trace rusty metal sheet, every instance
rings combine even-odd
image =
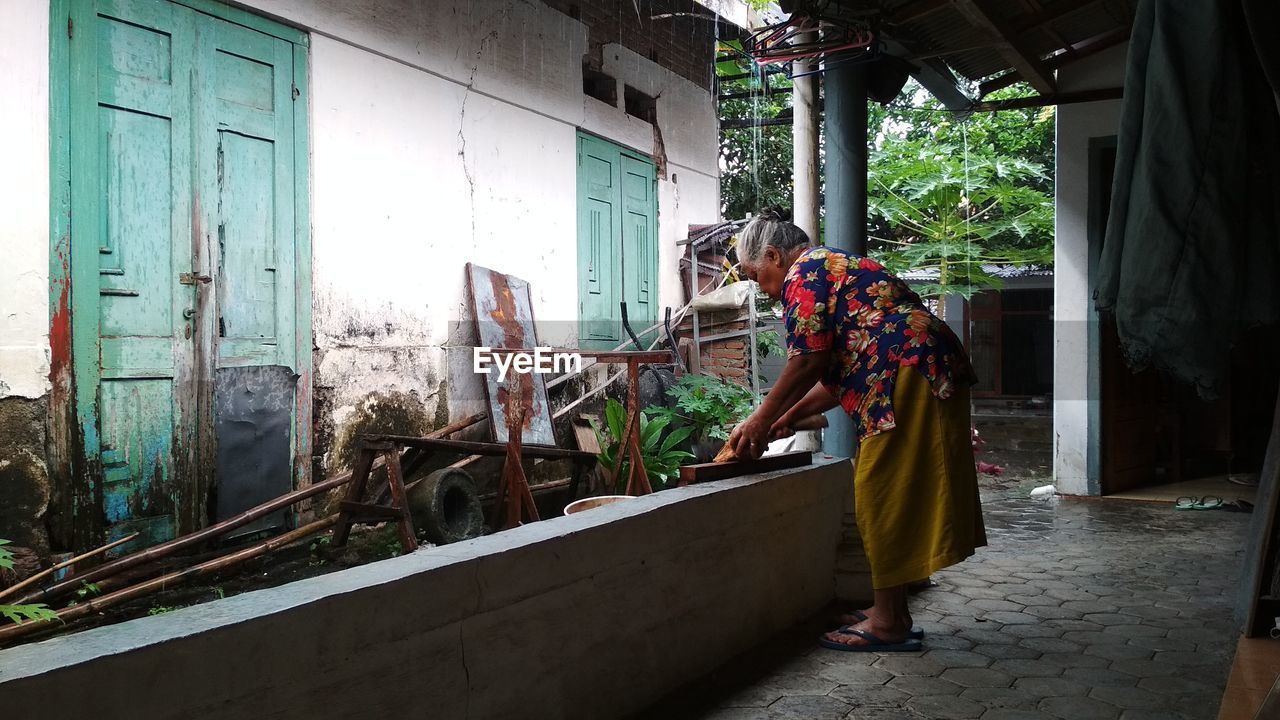
[[[525,280],[469,263],[466,268],[470,298],[476,324],[479,346],[494,348],[527,348],[531,350],[538,346],[534,323],[529,285]],[[540,445],[555,445],[551,414],[544,376],[538,373],[518,373],[511,370],[501,382],[497,371],[491,371],[485,375],[489,416],[496,443],[505,443],[508,439],[508,418],[523,414],[521,444]]]

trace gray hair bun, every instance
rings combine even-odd
[[[783,253],[799,247],[809,248],[814,244],[804,231],[792,223],[790,210],[777,206],[763,209],[738,235],[737,253],[741,262],[758,263],[764,255],[766,248],[772,246]]]

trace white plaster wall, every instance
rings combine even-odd
[[[368,392],[389,388],[440,397],[450,323],[463,317],[463,266],[468,259],[531,281],[542,342],[573,345],[577,315],[576,136],[578,127],[649,155],[657,149],[652,126],[582,94],[580,65],[588,44],[586,26],[537,2],[498,0],[437,4],[400,0],[251,0],[249,8],[311,32],[311,95],[314,324],[318,349],[316,383],[333,387],[335,418],[340,421]],[[0,0],[0,90],[14,112],[0,113],[0,155],[7,165],[0,181],[0,395],[38,396],[48,391],[48,0]],[[607,72],[655,97],[668,172],[658,185],[660,303],[677,307],[682,301],[676,243],[690,224],[717,221],[719,201],[715,107],[707,90],[617,45],[607,45],[602,54]]]
[[[469,260],[531,281],[541,343],[576,345],[577,295],[576,137],[579,128],[646,154],[664,154],[667,175],[659,180],[659,291],[661,304],[678,306],[682,300],[676,241],[685,236],[688,224],[716,222],[719,210],[717,126],[714,103],[707,90],[614,43],[602,48],[604,70],[627,84],[657,98],[661,146],[651,125],[581,93],[581,64],[587,45],[587,27],[541,4],[501,0],[457,4],[448,12],[423,10],[409,0],[324,1],[260,0],[252,4],[266,13],[311,30],[315,330],[319,350],[316,383],[330,388],[334,420],[338,427],[370,391],[411,392],[426,400],[446,397],[455,416],[473,407],[483,390],[478,382],[445,366],[465,359],[447,348],[469,340],[449,329],[466,316],[463,270]]]
[[[0,0],[0,97],[4,97],[4,107],[0,112],[0,154],[4,167],[0,175],[0,396],[40,397],[49,391],[49,184],[49,6],[47,0]]]
[[[1089,323],[1095,319],[1089,277],[1088,211],[1089,187],[1089,139],[1115,135],[1118,129],[1120,100],[1059,106],[1057,113],[1056,232],[1054,288],[1054,477],[1059,493],[1085,495],[1097,490],[1097,478],[1089,478],[1089,441],[1099,430],[1091,425],[1096,417],[1096,399],[1089,396]],[[1122,86],[1126,45],[1111,49],[1058,71],[1059,90],[1067,92]]]

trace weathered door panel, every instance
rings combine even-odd
[[[294,366],[295,260],[293,49],[289,42],[229,23],[212,19],[200,29],[206,64],[210,69],[210,97],[204,106],[213,113],[208,127],[217,170],[212,222],[217,231],[214,255],[218,301],[217,367],[275,365]]]
[[[616,148],[589,136],[580,135],[578,153],[579,216],[580,340],[584,346],[616,344],[620,337],[620,313],[618,304],[621,300],[622,258],[616,246],[622,223],[619,202],[619,156]]]
[[[298,288],[309,292],[309,262],[298,263],[298,253],[309,254],[305,221],[306,163],[304,102],[299,104],[306,55],[304,36],[238,11],[210,5],[199,10],[165,0],[54,0],[54,17],[66,13],[66,31],[55,22],[52,56],[67,63],[54,71],[66,95],[65,110],[55,101],[55,178],[66,177],[64,203],[70,260],[65,266],[70,288],[74,413],[85,452],[84,474],[70,487],[70,512],[77,546],[141,530],[145,544],[206,525],[215,470],[226,470],[219,461],[217,428],[247,422],[261,425],[234,438],[238,456],[266,453],[221,479],[230,493],[215,506],[219,516],[289,490],[295,480],[294,455],[306,452],[309,395],[295,392],[299,376],[310,377],[309,338],[307,303],[296,301]],[[215,404],[215,372],[219,389],[229,411],[219,418]],[[258,483],[247,491],[226,483]]]
[[[621,235],[621,247],[623,259],[624,298],[627,304],[629,322],[635,331],[639,332],[653,324],[657,317],[658,296],[657,281],[656,203],[655,192],[656,177],[654,163],[623,153],[621,157],[622,179],[622,204],[624,216]]]
[[[653,163],[617,145],[580,133],[578,155],[579,297],[580,339],[584,347],[614,347],[626,337],[621,322],[620,302],[626,301],[629,321],[637,332],[652,324],[657,315],[657,208],[655,192],[656,177]]]
[[[199,25],[199,42],[206,92],[201,96],[199,146],[216,168],[204,197],[217,199],[205,206],[208,227],[215,229],[210,251],[216,295],[214,352],[215,396],[213,431],[217,448],[215,520],[225,518],[292,489],[292,447],[289,439],[298,373],[295,348],[296,287],[293,47],[290,42],[212,17]],[[251,531],[284,522],[283,512],[252,525]]]
[[[196,287],[180,283],[180,275],[191,272],[190,76],[181,64],[194,50],[194,12],[160,2],[101,1],[85,51],[94,61],[96,102],[79,107],[81,121],[73,126],[73,144],[98,194],[80,198],[72,216],[89,220],[78,228],[77,242],[92,242],[97,248],[96,279],[76,270],[76,282],[93,282],[97,287],[99,459],[102,469],[102,502],[109,538],[141,531],[146,542],[171,538],[178,528],[177,510],[184,498],[180,477],[189,470],[195,442],[190,423],[194,412],[192,324],[185,311],[194,306]]]

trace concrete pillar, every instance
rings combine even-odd
[[[847,64],[824,73],[825,155],[825,244],[859,254],[865,254],[867,235],[867,152],[868,148],[867,105],[867,67],[862,64]],[[856,437],[852,421],[841,408],[827,412],[829,426],[824,432],[824,452],[836,456],[850,457],[854,455]]]
[[[812,73],[816,68],[816,62],[809,60],[797,60],[792,65],[793,81],[793,220],[809,237],[816,240],[820,238],[819,207],[818,148],[817,75]],[[816,33],[810,32],[797,36],[797,43],[810,43],[815,39]]]

